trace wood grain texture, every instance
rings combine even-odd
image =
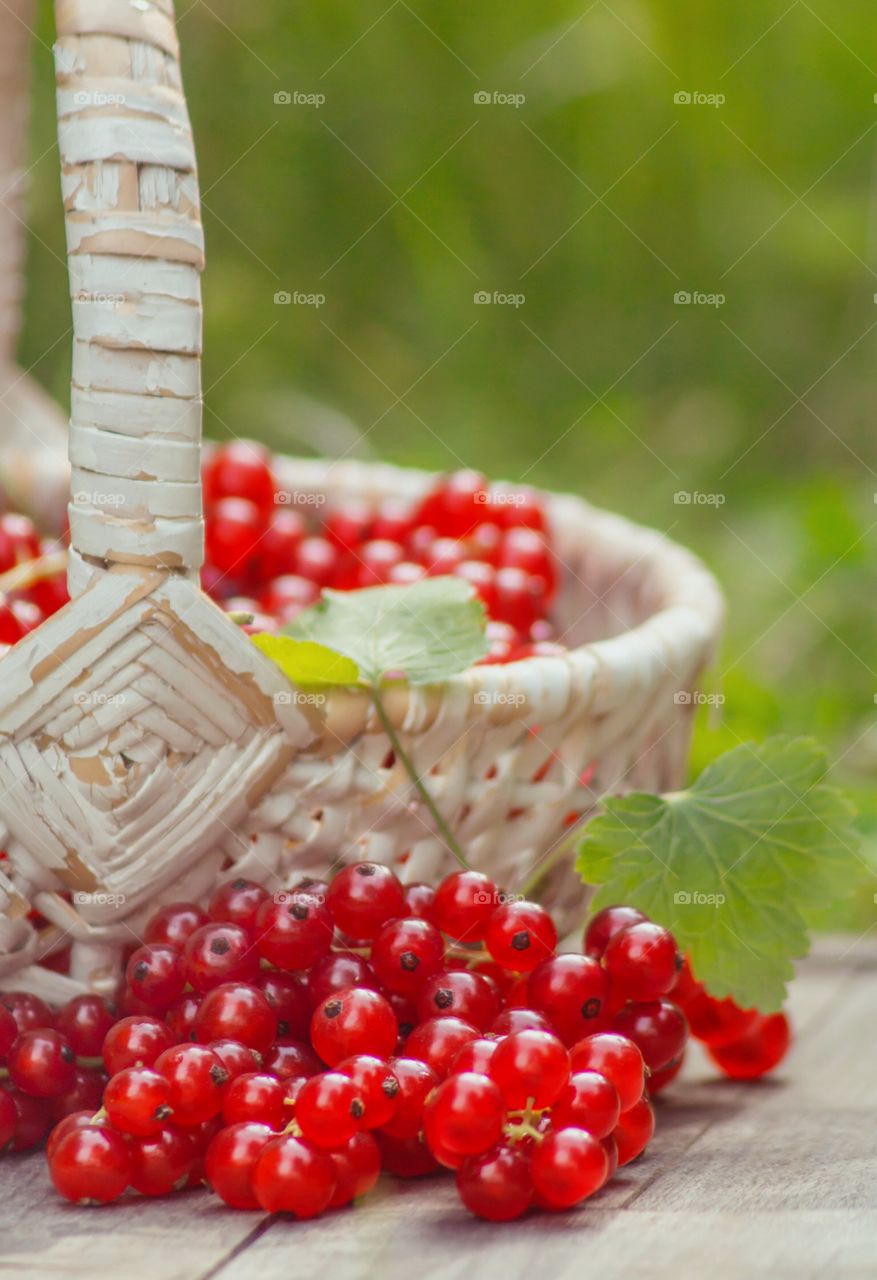
[[[48,1188],[42,1156],[11,1157],[0,1164],[0,1274],[61,1280],[285,1280],[322,1274],[336,1280],[508,1280],[645,1277],[649,1280],[822,1280],[863,1280],[877,1273],[877,1171],[874,1116],[877,1087],[872,1036],[877,941],[822,943],[795,985],[792,1002],[798,1044],[778,1080],[753,1087],[722,1083],[699,1057],[659,1108],[658,1133],[646,1157],[631,1166],[585,1208],[567,1214],[533,1216],[498,1228],[468,1217],[456,1198],[450,1178],[381,1186],[362,1206],[306,1224],[226,1211],[205,1192],[191,1192],[160,1201],[130,1200],[104,1210],[79,1209],[59,1202]]]

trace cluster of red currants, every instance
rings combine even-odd
[[[24,587],[0,594],[0,645],[12,645],[35,628],[68,601],[65,573],[56,571]],[[59,544],[47,539],[42,539],[34,523],[26,516],[13,512],[0,514],[0,574],[4,574],[18,566],[34,561],[59,549]]]
[[[321,522],[302,514],[317,510],[279,489],[270,454],[254,443],[239,441],[216,448],[204,465],[203,478],[206,519],[206,562],[202,578],[205,588],[229,610],[256,614],[255,629],[268,631],[290,621],[327,587],[346,590],[385,584],[411,584],[427,576],[452,575],[468,581],[482,600],[490,620],[490,662],[563,651],[550,640],[553,633],[546,617],[557,588],[558,566],[547,539],[545,516],[532,490],[493,491],[483,476],[466,470],[449,475],[418,503],[389,499],[376,506],[352,499],[329,511]]]

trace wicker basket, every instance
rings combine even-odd
[[[171,0],[57,0],[59,130],[74,329],[70,457],[72,467],[70,604],[0,659],[0,835],[7,851],[6,914],[0,921],[0,983],[63,999],[74,988],[112,989],[122,948],[139,937],[144,917],[161,900],[204,896],[226,867],[281,887],[296,872],[322,872],[339,860],[365,856],[400,864],[409,879],[432,878],[447,868],[449,858],[363,694],[340,690],[321,702],[300,694],[198,587],[202,537],[200,481],[200,273],[203,251],[193,145],[181,85]],[[565,570],[556,619],[573,648],[564,656],[479,668],[429,689],[393,688],[386,705],[402,741],[471,862],[515,889],[563,835],[573,814],[586,818],[607,791],[671,789],[682,781],[691,722],[691,693],[713,650],[722,618],[721,598],[713,579],[696,559],[661,536],[566,495],[546,497],[552,537]],[[282,459],[280,482],[303,503],[417,494],[432,477],[387,466]],[[548,896],[574,910],[584,892],[569,870],[555,870]],[[40,958],[73,939],[70,978],[42,968]],[[31,905],[50,923],[37,931],[26,917]],[[41,459],[57,475],[57,454],[48,444]]]

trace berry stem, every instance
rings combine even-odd
[[[449,850],[463,868],[469,870],[470,866],[446,822],[404,748],[388,715],[378,687],[371,685],[368,689],[382,726],[390,741],[397,758],[401,761],[412,782],[428,809]]]

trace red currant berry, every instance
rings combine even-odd
[[[498,567],[494,580],[495,602],[495,617],[512,625],[519,635],[526,634],[545,607],[547,585],[543,579],[516,567]]]
[[[485,1075],[465,1072],[450,1077],[443,1081],[427,1101],[424,1111],[424,1131],[427,1142],[437,1159],[441,1160],[440,1152],[449,1152],[456,1156],[466,1156],[485,1152],[499,1141],[502,1135],[506,1112],[503,1096],[495,1082]]]
[[[198,1044],[185,1044],[166,1050],[156,1061],[155,1070],[166,1078],[170,1086],[170,1102],[175,1123],[188,1127],[200,1124],[218,1114],[222,1108],[223,1088],[228,1082],[228,1072],[217,1055],[208,1047]]]
[[[274,510],[271,514],[266,528],[257,548],[258,577],[261,582],[270,582],[292,572],[295,566],[297,549],[307,532],[306,522],[300,512],[287,507]]]
[[[266,1146],[276,1135],[267,1125],[249,1122],[231,1125],[219,1131],[210,1143],[206,1153],[205,1173],[208,1184],[226,1204],[235,1209],[256,1209],[260,1207],[252,1188],[252,1177],[255,1166]]]
[[[655,1122],[654,1113],[648,1100],[644,1097],[621,1114],[618,1124],[612,1135],[616,1144],[619,1168],[628,1164],[643,1152],[654,1134]]]
[[[318,1055],[331,1067],[354,1055],[368,1053],[380,1058],[388,1058],[396,1045],[398,1030],[395,1014],[386,999],[377,992],[368,989],[351,988],[330,996],[320,1004],[314,1012],[311,1023],[311,1041]]]
[[[124,1138],[104,1125],[92,1125],[73,1129],[65,1134],[55,1146],[49,1164],[49,1173],[55,1189],[65,1198],[77,1204],[107,1203],[119,1198],[129,1185],[131,1173],[131,1159],[128,1144]]]
[[[9,1053],[7,1062],[10,1080],[22,1092],[38,1098],[52,1098],[65,1094],[72,1087],[75,1077],[76,1057],[66,1037],[51,1028],[42,1028],[23,1033],[14,1043]]]
[[[557,941],[557,930],[549,914],[538,904],[522,901],[504,903],[496,908],[488,921],[485,934],[485,944],[493,959],[506,968],[520,972],[530,972],[553,954]]]
[[[352,1079],[338,1071],[329,1071],[312,1077],[306,1081],[296,1096],[295,1118],[305,1139],[322,1148],[335,1148],[343,1145],[361,1129],[365,1111],[364,1103]]]
[[[478,1029],[459,1018],[451,1016],[430,1018],[416,1026],[405,1043],[405,1056],[425,1061],[441,1079],[449,1073],[451,1064],[464,1045],[479,1036]]]
[[[467,942],[477,942],[484,938],[487,925],[499,901],[498,891],[494,883],[486,876],[476,871],[464,870],[448,875],[437,888],[432,918],[437,927],[454,939]]]
[[[390,1120],[382,1125],[382,1133],[398,1139],[416,1138],[423,1126],[423,1111],[426,1098],[439,1082],[439,1077],[427,1063],[408,1057],[392,1058],[388,1064],[398,1084],[394,1114]]]
[[[213,921],[236,924],[252,933],[258,909],[270,896],[262,885],[242,877],[238,877],[219,886],[210,900],[207,912]]]
[[[303,1219],[315,1217],[328,1207],[335,1191],[336,1177],[332,1159],[326,1152],[299,1138],[287,1135],[274,1138],[265,1147],[256,1162],[252,1176],[252,1188],[260,1207],[269,1212],[290,1212]]]
[[[185,902],[175,902],[162,907],[151,919],[145,928],[144,941],[148,944],[166,944],[182,949],[189,939],[196,931],[209,922],[207,914],[196,904]]]
[[[733,1079],[746,1080],[758,1078],[773,1070],[785,1057],[791,1042],[791,1028],[783,1012],[765,1015],[759,1015],[739,1039],[720,1046],[708,1045],[709,1055],[723,1073]]]
[[[71,1113],[60,1119],[50,1131],[46,1144],[46,1158],[50,1161],[55,1149],[63,1137],[73,1130],[96,1125],[100,1126],[101,1122],[95,1120],[95,1111],[85,1110]],[[5,1121],[6,1117],[6,1104],[12,1107],[13,1123],[15,1115],[15,1108],[10,1096],[1,1090],[0,1105]]]
[[[112,1077],[106,1086],[104,1098],[104,1107],[111,1123],[118,1130],[138,1136],[149,1136],[158,1132],[172,1116],[170,1085],[165,1078],[152,1068],[133,1067],[125,1069]]]
[[[531,1173],[534,1190],[541,1204],[552,1209],[570,1208],[596,1192],[605,1182],[609,1173],[609,1160],[605,1150],[597,1139],[585,1130],[576,1128],[565,1128],[548,1133],[535,1149],[531,1161]]]
[[[76,1066],[73,1084],[68,1091],[50,1100],[49,1109],[52,1119],[56,1122],[71,1113],[87,1109],[93,1114],[101,1107],[107,1077],[104,1072],[84,1067]]]
[[[264,1052],[269,1049],[277,1034],[277,1018],[266,998],[255,986],[239,983],[225,983],[209,991],[202,1001],[195,1020],[195,1029],[198,1041],[209,1044],[213,1040],[226,1038],[235,1040],[259,1052]]]
[[[340,552],[332,543],[321,537],[310,536],[303,539],[297,549],[295,574],[312,582],[320,589],[331,585],[338,572],[342,557]]]
[[[343,951],[333,951],[314,965],[307,976],[305,989],[310,997],[311,1006],[318,1004],[336,992],[345,990],[351,987],[359,987],[377,990],[379,983],[370,965],[365,959],[353,952]],[[308,1020],[311,1015],[309,1005]]]
[[[407,1179],[422,1177],[441,1171],[441,1167],[435,1159],[420,1134],[406,1138],[397,1138],[378,1130],[374,1135],[379,1148],[383,1170],[396,1177]]]
[[[259,959],[249,933],[236,924],[209,923],[196,930],[189,938],[185,946],[185,970],[188,980],[197,992],[204,993],[221,984],[231,982],[249,982],[258,975]]]
[[[381,1169],[380,1149],[372,1135],[364,1132],[356,1134],[341,1147],[330,1152],[336,1179],[336,1187],[329,1208],[341,1207],[371,1191],[377,1182]]]
[[[567,1085],[552,1107],[551,1114],[552,1128],[577,1127],[585,1130],[600,1140],[611,1134],[618,1122],[620,1111],[619,1097],[614,1087],[605,1077],[594,1071],[581,1071],[571,1075]]]
[[[163,1012],[180,996],[186,983],[186,970],[179,950],[166,944],[148,944],[134,951],[128,962],[126,973],[129,989],[132,995],[152,1012]]]
[[[485,1153],[468,1158],[457,1171],[456,1185],[461,1201],[469,1211],[478,1217],[497,1222],[510,1221],[521,1216],[531,1204],[533,1189],[529,1160],[520,1147],[502,1144]]]
[[[458,1051],[451,1064],[450,1074],[457,1074],[466,1071],[489,1075],[490,1071],[489,1064],[500,1042],[498,1039],[479,1038],[468,1042]]]
[[[650,1074],[647,1083],[647,1093],[650,1098],[659,1095],[674,1080],[679,1073],[684,1063],[684,1054],[660,1070]]]
[[[280,1037],[307,1038],[312,1006],[308,986],[296,975],[287,974],[278,970],[262,970],[254,982],[255,987],[261,991],[273,1011],[277,1021],[276,1034]]]
[[[154,1197],[161,1196],[186,1185],[196,1156],[195,1148],[191,1136],[186,1132],[174,1126],[166,1126],[157,1133],[147,1137],[134,1138],[130,1145],[131,1169],[130,1183],[133,1189],[143,1195]]]
[[[494,1021],[487,1030],[487,1035],[500,1038],[510,1034],[528,1030],[542,1031],[553,1035],[556,1031],[545,1015],[537,1011],[523,1008],[506,1008]]]
[[[399,1083],[390,1066],[384,1061],[371,1055],[361,1054],[346,1058],[337,1064],[337,1071],[351,1079],[364,1106],[364,1111],[360,1123],[362,1128],[371,1129],[387,1125],[395,1115],[400,1088]]]
[[[383,925],[404,913],[404,892],[401,884],[390,868],[374,862],[359,862],[346,867],[336,875],[329,889],[327,904],[338,928],[350,938],[369,940],[376,938]]]
[[[43,1140],[51,1125],[51,1112],[44,1099],[35,1098],[10,1087],[5,1090],[13,1102],[16,1112],[15,1126],[10,1145],[12,1151],[28,1150],[39,1145]]]
[[[569,1054],[560,1040],[547,1032],[528,1030],[511,1034],[501,1041],[490,1063],[490,1074],[499,1087],[508,1108],[514,1111],[523,1110],[529,1106],[538,1110],[552,1105],[560,1096],[569,1078]]]
[[[695,978],[692,971],[689,957],[685,955],[672,990],[672,997],[675,1003],[679,1004],[687,1014],[686,1004],[704,991],[703,986]]]
[[[0,1150],[5,1150],[14,1135],[18,1119],[18,1114],[12,1096],[4,1089],[0,1089]]]
[[[286,1105],[286,1093],[283,1084],[273,1075],[255,1072],[242,1074],[231,1080],[224,1091],[222,1107],[222,1116],[225,1124],[230,1125],[252,1121],[265,1125],[276,1131],[282,1130],[292,1117],[292,1109]]]
[[[264,446],[252,441],[236,440],[217,447],[203,466],[203,489],[205,506],[209,506],[225,498],[238,497],[245,498],[263,510],[270,510],[275,503],[276,491],[276,482],[272,471],[270,455]]]
[[[219,1058],[228,1073],[230,1082],[242,1074],[258,1072],[262,1066],[263,1055],[249,1047],[234,1040],[228,1039],[219,1039],[209,1042],[208,1046]]]
[[[234,573],[240,578],[244,577],[252,562],[253,556],[265,528],[265,517],[254,504],[245,499],[230,497],[221,499],[211,509],[205,525],[205,558],[212,567],[227,575]]]
[[[741,1038],[756,1022],[759,1016],[756,1009],[742,1009],[731,999],[716,1000],[702,990],[689,998],[685,1005],[684,1010],[691,1034],[704,1042],[711,1048],[719,1048]],[[674,988],[673,997],[676,1002],[676,993]]]
[[[402,915],[422,918],[434,923],[434,906],[436,891],[432,886],[425,883],[417,882],[404,885],[404,909]]]
[[[282,893],[262,905],[257,916],[256,933],[258,952],[261,957],[285,971],[309,969],[329,952],[333,935],[333,922],[329,910],[315,898],[301,893]]]
[[[591,1035],[578,1042],[570,1051],[572,1072],[597,1072],[611,1082],[617,1092],[622,1113],[635,1104],[642,1096],[645,1085],[645,1066],[641,1052],[634,1042],[619,1034],[608,1032]]]
[[[278,618],[285,622],[291,622],[306,608],[317,601],[320,593],[319,587],[312,581],[295,573],[288,573],[274,579],[262,594],[260,599],[263,608],[269,616]]]
[[[421,1019],[445,1016],[455,1016],[480,1029],[490,1024],[500,1012],[500,1001],[494,986],[484,975],[465,970],[443,971],[432,976],[423,987],[417,996],[417,1010]]]
[[[42,1028],[50,1028],[54,1026],[54,1016],[45,1002],[38,997],[25,992],[2,992],[0,996],[0,1003],[12,1016],[15,1021],[19,1034]]]
[[[103,1045],[103,1058],[107,1071],[111,1076],[128,1067],[137,1066],[152,1066],[159,1055],[174,1043],[171,1032],[165,1023],[151,1016],[137,1015],[122,1019],[113,1025],[106,1035]]]
[[[583,951],[592,958],[601,959],[610,940],[624,928],[647,921],[647,917],[634,908],[625,906],[610,906],[595,914],[589,921],[585,930],[583,942]]]
[[[164,1019],[172,1034],[170,1043],[175,1044],[196,1039],[195,1022],[202,998],[199,994],[192,992],[187,992],[166,1011]]]
[[[600,1027],[604,1016],[609,989],[608,981],[598,962],[587,956],[575,954],[562,954],[542,962],[528,977],[526,1006],[541,1011],[546,1015],[564,1041],[570,1044]]]
[[[101,1055],[104,1039],[115,1021],[113,1011],[106,1001],[95,995],[85,994],[72,998],[60,1011],[56,1020],[57,1030],[64,1034],[76,1056],[93,1058]],[[2,1044],[3,1034],[3,1024],[0,1018],[0,1056],[6,1055]]]
[[[452,567],[451,571],[453,575],[469,583],[481,601],[488,615],[495,611],[496,604],[495,581],[495,571],[494,567],[481,561],[464,559]]]
[[[648,1002],[628,1004],[614,1016],[611,1029],[632,1040],[639,1047],[646,1065],[650,1071],[660,1070],[682,1054],[687,1040],[688,1028],[685,1017],[676,1005],[667,1000],[657,1000]]]
[[[657,998],[669,992],[675,982],[681,963],[675,940],[670,932],[651,922],[641,922],[621,930],[610,939],[603,956],[603,964],[612,984],[613,994],[627,1000],[643,1001]]]
[[[285,1038],[277,1040],[270,1050],[264,1055],[263,1069],[283,1080],[303,1080],[322,1071],[323,1065],[310,1045],[301,1040]]]
[[[392,921],[384,926],[375,939],[372,947],[371,961],[374,972],[387,989],[397,994],[413,996],[421,989],[428,979],[442,968],[444,957],[444,946],[441,935],[429,921],[416,918],[404,918]]]

